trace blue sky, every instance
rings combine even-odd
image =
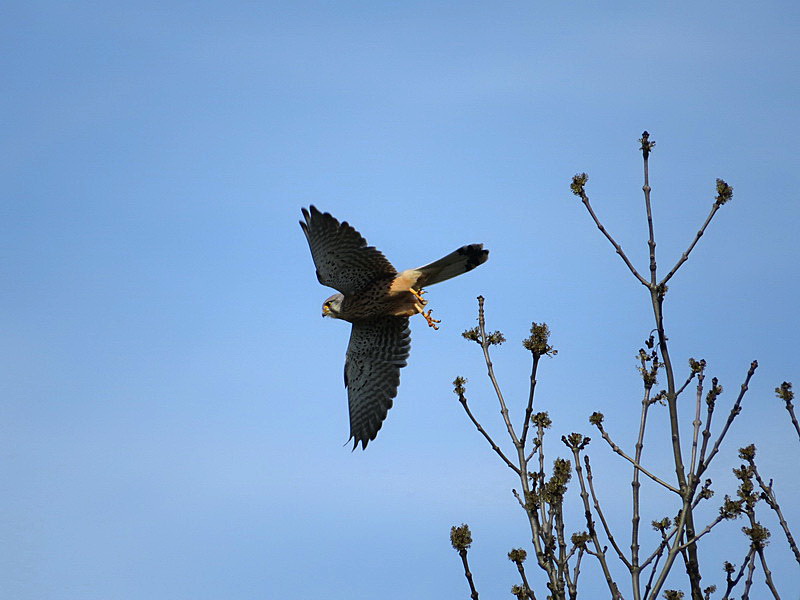
[[[505,552],[527,542],[523,517],[509,492],[514,481],[463,416],[449,382],[466,375],[472,407],[489,429],[503,436],[478,349],[458,335],[474,324],[477,294],[485,295],[490,328],[507,334],[494,359],[510,403],[519,413],[527,394],[528,355],[519,345],[533,320],[548,322],[559,356],[541,365],[536,407],[554,418],[550,458],[561,452],[561,433],[590,432],[587,415],[600,409],[613,436],[630,448],[641,398],[634,356],[653,325],[645,290],[632,279],[568,188],[571,175],[586,170],[594,208],[641,269],[647,268],[638,137],[647,128],[657,143],[650,165],[660,266],[671,268],[711,208],[716,176],[735,186],[735,194],[672,283],[665,312],[674,361],[683,368],[689,356],[705,357],[731,403],[752,359],[762,364],[714,474],[718,499],[736,488],[729,475],[737,447],[756,440],[763,470],[776,479],[788,520],[800,529],[796,464],[800,449],[773,388],[784,380],[799,380],[796,353],[800,207],[797,192],[798,6],[788,2],[633,3],[431,2],[137,2],[10,2],[0,8],[1,126],[0,264],[3,368],[0,429],[0,596],[19,599],[465,598],[466,584],[448,538],[450,525],[468,522],[474,531],[473,569],[482,596],[503,597],[517,576]],[[415,318],[412,351],[395,406],[369,451],[350,453],[342,367],[349,326],[318,317],[329,290],[318,285],[297,219],[309,203],[351,222],[400,269],[426,263],[465,243],[484,242],[491,260],[472,274],[430,289],[431,306],[444,325],[437,333]],[[597,439],[589,447],[609,517],[623,532],[629,529],[629,471]],[[732,523],[706,546],[706,583],[721,583],[721,560],[741,561],[741,523]],[[796,568],[773,521],[770,567],[786,593],[797,594]],[[669,477],[667,447],[654,428],[649,465]],[[676,511],[656,493],[650,521]],[[692,409],[689,397],[681,410],[688,431]],[[585,566],[585,591],[592,590],[593,567]]]

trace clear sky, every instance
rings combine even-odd
[[[3,364],[0,403],[0,597],[19,600],[250,599],[460,599],[468,596],[458,557],[449,546],[449,526],[467,521],[474,531],[473,568],[482,598],[506,597],[518,577],[505,552],[529,541],[525,521],[509,490],[515,482],[461,412],[450,383],[457,374],[469,378],[469,400],[486,427],[504,439],[477,345],[461,340],[460,332],[474,325],[477,294],[485,295],[490,329],[502,329],[509,341],[495,352],[496,367],[517,419],[526,399],[529,355],[519,346],[533,320],[548,322],[559,355],[542,363],[536,405],[555,420],[548,451],[564,455],[559,436],[577,430],[596,438],[589,447],[609,517],[627,537],[630,473],[589,428],[587,416],[599,409],[619,443],[631,448],[640,403],[635,354],[653,327],[645,289],[634,281],[568,188],[572,174],[586,170],[594,207],[642,271],[647,269],[639,136],[647,128],[657,143],[650,165],[660,266],[669,268],[688,244],[712,205],[715,177],[724,177],[736,190],[670,288],[665,315],[675,363],[702,356],[727,390],[719,403],[729,407],[752,359],[761,364],[714,476],[717,493],[700,521],[712,519],[721,496],[735,491],[736,448],[756,440],[762,469],[774,479],[788,519],[800,534],[798,442],[773,388],[785,379],[800,382],[796,352],[800,205],[797,191],[800,10],[796,2],[78,2],[7,2],[0,9],[0,211],[0,318]],[[484,242],[492,253],[486,266],[428,292],[440,332],[414,318],[412,353],[390,418],[366,452],[350,452],[342,370],[349,325],[320,318],[320,304],[332,291],[319,285],[299,226],[300,208],[311,203],[353,224],[400,269],[424,264],[467,242]],[[724,525],[706,548],[706,584],[722,582],[721,560],[739,563],[745,550],[739,522]],[[769,563],[782,589],[796,598],[800,578],[774,521],[764,518],[773,531]],[[654,428],[648,464],[670,478],[669,460]],[[643,520],[675,515],[675,505],[660,501]],[[687,432],[694,412],[687,396],[681,412]],[[597,571],[585,560],[586,591]],[[585,528],[577,512],[569,531]]]

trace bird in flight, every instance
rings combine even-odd
[[[323,303],[321,315],[348,321],[352,324],[344,371],[345,386],[348,392],[350,423],[350,439],[354,440],[353,450],[361,443],[363,449],[376,437],[397,393],[400,369],[406,365],[410,350],[409,317],[420,313],[435,330],[439,321],[431,317],[431,310],[425,311],[424,287],[439,283],[467,272],[487,261],[489,252],[480,244],[465,245],[442,258],[424,266],[398,272],[379,250],[367,244],[366,240],[352,226],[312,207],[301,209],[304,219],[300,225],[307,239],[320,283],[339,291]]]

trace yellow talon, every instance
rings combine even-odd
[[[431,309],[426,312],[421,313],[424,318],[425,318],[427,322],[430,327],[434,328],[434,330],[438,330],[440,328],[435,323],[441,323],[441,320],[434,319],[431,315],[433,309]]]
[[[423,306],[427,304],[427,300],[426,300],[421,296],[426,293],[425,290],[420,289],[419,291],[416,290],[412,288],[409,288],[409,290],[417,299]]]

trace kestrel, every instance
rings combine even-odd
[[[400,369],[406,365],[410,350],[409,317],[420,313],[434,329],[439,321],[423,310],[428,301],[422,299],[423,288],[468,272],[487,260],[489,251],[480,244],[465,245],[444,257],[425,266],[398,272],[379,250],[373,247],[350,225],[310,206],[309,210],[302,209],[304,219],[300,224],[309,244],[318,279],[322,284],[340,291],[324,301],[321,315],[348,321],[352,324],[344,371],[345,386],[348,391],[350,422],[350,439],[354,440],[354,450],[360,442],[363,449],[376,437],[397,393]]]

